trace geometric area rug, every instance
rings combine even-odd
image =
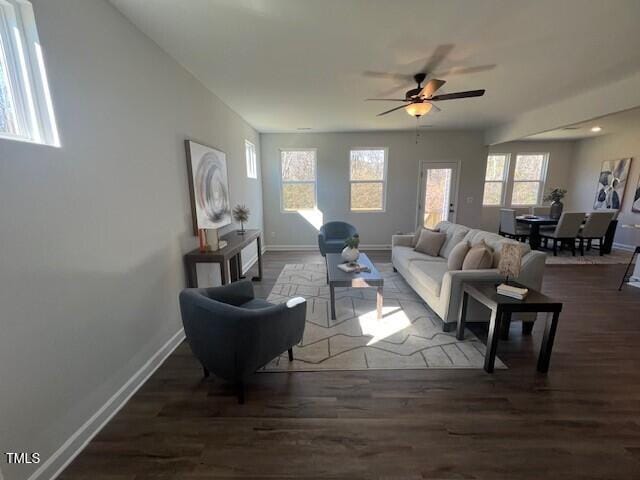
[[[352,370],[458,368],[463,369],[481,369],[484,363],[485,345],[471,332],[467,330],[463,341],[456,340],[455,332],[442,332],[442,322],[417,295],[398,273],[394,273],[390,263],[376,265],[384,279],[384,292],[383,318],[378,321],[376,314],[376,290],[372,288],[336,288],[336,321],[330,318],[330,294],[326,281],[325,264],[286,264],[267,300],[273,303],[281,303],[299,295],[307,300],[307,310],[305,330],[301,343],[294,348],[294,361],[289,363],[286,352],[263,367],[260,372]],[[495,368],[507,368],[500,359],[496,358]]]

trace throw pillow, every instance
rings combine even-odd
[[[414,250],[421,253],[424,253],[431,256],[438,256],[440,250],[446,239],[446,234],[443,232],[437,232],[427,229],[423,229]]]
[[[449,254],[448,261],[448,270],[461,270],[466,257],[471,247],[467,241],[461,241],[453,248]]]
[[[481,241],[480,243],[470,248],[463,261],[462,270],[490,269],[493,265],[493,252],[491,248],[486,245],[484,241]]]
[[[421,232],[424,230],[428,230],[434,232],[439,232],[439,230],[437,229],[430,229],[422,227],[418,227],[415,233],[414,234],[412,242],[412,246],[415,250],[415,248],[419,240]]]

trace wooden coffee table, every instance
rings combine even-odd
[[[338,265],[345,263],[340,254],[332,254],[330,253],[326,255],[327,274],[327,282],[330,288],[331,318],[336,320],[335,309],[335,287],[360,288],[377,288],[377,299],[376,303],[378,320],[382,318],[383,295],[383,287],[384,281],[380,273],[373,264],[366,254],[361,252],[357,262],[368,267],[371,272],[349,273],[339,270]]]

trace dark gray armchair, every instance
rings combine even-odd
[[[318,237],[318,243],[321,254],[325,257],[327,253],[341,253],[345,246],[345,241],[349,238],[355,235],[358,235],[356,228],[349,223],[338,221],[328,222],[321,227]]]
[[[211,372],[239,386],[239,402],[244,404],[244,385],[246,378],[267,363],[288,349],[289,359],[293,359],[292,347],[301,341],[305,327],[306,303],[301,296],[290,300],[286,303],[275,305],[263,300],[254,298],[253,285],[249,280],[232,283],[226,286],[202,289],[184,289],[179,296],[181,313],[187,340],[194,354],[203,366],[205,377]]]

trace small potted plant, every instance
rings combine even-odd
[[[567,190],[560,188],[555,188],[546,194],[543,201],[551,201],[550,212],[550,217],[554,219],[559,219],[562,213],[563,209],[563,204],[561,200],[566,196]]]
[[[250,211],[244,204],[238,204],[233,210],[233,217],[236,222],[240,222],[241,228],[237,233],[241,235],[245,234],[244,223],[248,221],[250,213]]]
[[[353,263],[357,261],[359,255],[358,246],[359,248],[360,239],[358,234],[355,234],[347,239],[345,242],[345,247],[342,252],[341,255],[344,260],[349,263]]]

